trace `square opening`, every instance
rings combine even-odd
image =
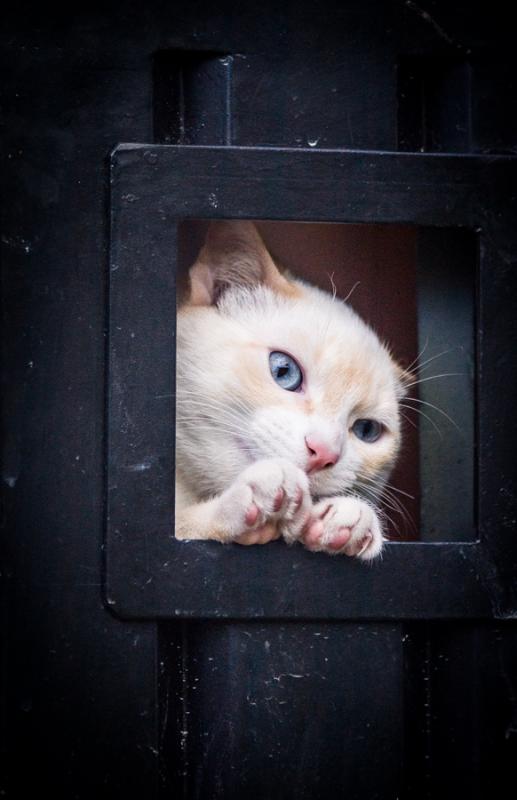
[[[401,400],[402,446],[382,506],[390,540],[468,541],[476,538],[475,487],[475,317],[477,236],[466,228],[435,228],[388,224],[315,223],[254,220],[273,259],[290,273],[312,284],[345,300],[389,347],[398,364],[416,375],[405,399]],[[179,223],[178,292],[179,303],[188,289],[188,271],[203,244],[208,224],[207,220],[187,220]]]

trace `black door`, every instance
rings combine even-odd
[[[10,11],[3,35],[4,125],[3,178],[4,520],[3,794],[31,798],[36,790],[60,797],[387,798],[495,797],[495,779],[510,778],[516,737],[515,561],[514,409],[516,258],[515,67],[505,13],[471,4],[355,3],[285,6],[186,4],[60,12],[19,7]],[[258,219],[267,239],[329,243],[333,236],[373,255],[362,313],[392,331],[403,356],[453,348],[443,371],[462,373],[454,384],[422,383],[419,398],[441,431],[440,440],[426,422],[407,432],[409,449],[401,460],[400,488],[411,488],[413,528],[395,516],[385,558],[370,567],[274,543],[260,549],[173,540],[175,287],[202,222],[212,218]],[[426,404],[439,405],[459,428],[441,425]],[[375,285],[382,285],[392,300],[376,305]]]

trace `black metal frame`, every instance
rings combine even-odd
[[[508,389],[508,376],[515,372],[516,355],[507,349],[502,360],[498,344],[516,335],[512,300],[517,294],[516,271],[508,267],[517,256],[516,213],[517,158],[503,156],[466,156],[264,148],[121,145],[112,154],[112,227],[109,305],[108,441],[106,565],[106,601],[118,615],[128,618],[424,619],[507,617],[517,608],[513,578],[517,564],[517,541],[505,494],[514,458],[505,427],[514,417],[514,400]],[[383,559],[370,565],[287,547],[281,542],[254,548],[203,542],[181,542],[174,539],[174,493],[175,265],[178,221],[196,218],[240,218],[367,223],[406,223],[427,226],[471,228],[479,233],[479,273],[477,393],[477,501],[478,541],[467,543],[444,542],[440,543],[388,543]]]

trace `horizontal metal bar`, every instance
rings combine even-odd
[[[480,543],[388,543],[381,559],[370,564],[351,559],[311,553],[297,545],[290,547],[281,542],[253,548],[209,542],[183,542],[149,531],[136,545],[116,552],[116,570],[109,570],[106,600],[114,612],[123,617],[325,619],[408,619],[482,618],[503,616],[496,582],[491,580],[486,555]],[[126,581],[116,578],[123,574],[131,578]]]
[[[139,145],[120,145],[112,154],[112,173],[115,184],[114,203],[129,196],[158,203],[161,211],[176,218],[221,218],[293,219],[305,221],[391,222],[443,226],[459,225],[482,229],[487,222],[487,189],[497,187],[499,207],[512,197],[512,187],[517,179],[517,159],[506,156],[468,156],[367,151],[224,147]]]

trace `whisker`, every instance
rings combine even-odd
[[[443,415],[448,421],[450,421],[453,426],[461,433],[461,429],[453,419],[445,412],[441,408],[427,401],[422,400],[418,398],[406,397],[405,400],[413,402],[417,402],[423,404],[432,408]]]
[[[248,454],[256,459],[257,457],[257,449],[251,446],[240,445],[239,448],[239,452],[243,452]],[[205,429],[201,428],[199,429],[202,431]]]
[[[405,414],[401,411],[400,412],[401,416],[405,419],[407,423],[411,425],[415,430],[418,430],[418,426]],[[404,406],[405,408],[409,408],[410,407]]]
[[[358,485],[368,498],[373,500],[377,509],[390,523],[395,532],[399,528],[393,519],[386,510],[386,506],[392,511],[400,515],[405,525],[409,526],[414,530],[414,525],[413,521],[409,516],[404,508],[395,506],[385,500],[387,499],[382,496],[378,498],[373,494],[367,486],[362,486]],[[379,501],[381,504],[381,508],[379,508]]]
[[[336,298],[337,293],[337,289],[333,279],[334,277],[334,272],[331,274],[327,272],[327,275],[331,284],[332,290],[332,300],[334,301]]]
[[[196,417],[184,416],[179,415],[176,419],[177,423],[182,424],[187,424],[191,423],[197,426],[202,426],[206,429],[210,430],[214,430],[222,428],[242,435],[242,426],[230,420],[226,420],[218,418],[213,418],[205,416]]]
[[[394,495],[387,491],[382,494],[383,501],[387,497],[393,505],[394,510],[398,509],[400,514],[406,519],[409,520],[409,513],[407,509],[402,504]]]
[[[368,488],[372,497],[374,493],[372,489],[375,489],[375,496],[379,499],[385,496],[389,497],[389,499],[393,501],[393,503],[397,505],[399,509],[403,509],[403,507],[400,503],[396,497],[392,497],[386,489],[386,487],[380,487],[373,479],[364,477],[359,477],[359,481],[358,485],[362,485],[364,488]]]
[[[416,357],[406,369],[409,373],[412,370],[426,350],[429,343],[429,338],[427,337],[424,345],[422,349]]]
[[[242,421],[249,418],[250,412],[239,409],[234,409],[226,407],[219,407],[212,405],[193,402],[181,403],[177,406],[177,415],[182,415],[199,416],[204,415],[216,419],[222,417],[234,420],[242,425]]]
[[[409,493],[394,486],[392,484],[386,483],[385,486],[389,489],[393,491],[397,492],[410,499],[414,500],[415,498],[414,496]]]
[[[228,401],[220,401],[215,398],[212,398],[208,401],[199,396],[198,392],[186,390],[182,390],[177,393],[177,400],[179,401],[183,400],[186,402],[212,406],[224,409],[228,407]],[[248,411],[252,409],[251,404],[245,402],[241,399],[234,396],[231,401],[231,405],[235,405]],[[186,395],[190,395],[190,397],[186,397]]]
[[[419,414],[429,422],[432,426],[439,434],[440,438],[443,438],[443,435],[440,429],[432,418],[428,415],[422,410],[418,408],[410,406],[400,403],[402,407],[412,411]]]
[[[204,413],[213,415],[215,419],[220,416],[224,416],[233,418],[237,420],[241,420],[247,418],[249,412],[244,412],[240,409],[234,409],[227,407],[219,407],[208,404],[185,402],[187,403],[180,403],[177,407],[177,413],[196,415]]]
[[[190,417],[178,417],[176,422],[185,423],[192,423],[197,427],[202,427],[206,430],[210,430],[225,429],[225,430],[237,433],[242,434],[242,428],[237,425],[221,420],[214,420],[214,424],[210,424],[212,421],[206,418]]]
[[[427,381],[445,377],[456,376],[463,376],[465,373],[445,373],[437,375],[430,376],[420,379],[406,385],[406,388],[411,388],[411,387]]]
[[[430,357],[420,364],[413,368],[420,372],[424,368],[437,359],[452,352],[458,348],[449,348],[449,349],[441,352],[435,355]]]
[[[176,419],[195,421],[197,419],[210,420],[216,422],[223,421],[235,425],[241,429],[244,421],[243,418],[237,415],[219,412],[215,412],[209,409],[187,409],[183,410],[179,409],[176,415]]]
[[[397,492],[413,500],[416,499],[410,494],[400,489],[387,482],[382,484],[379,491],[379,496],[388,495],[392,501],[407,513],[406,510],[397,497],[393,495],[393,491]],[[360,481],[378,488],[377,482],[369,476],[359,473],[358,477]]]
[[[408,512],[400,503],[397,499],[389,493],[384,491],[379,494],[377,502],[381,502],[386,504],[393,512],[400,514],[407,522],[409,519]]]
[[[356,282],[346,296],[342,301],[343,303],[347,303],[357,287],[361,284],[361,281],[356,281]]]

